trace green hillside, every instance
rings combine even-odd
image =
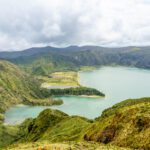
[[[6,111],[11,105],[14,105],[19,103],[30,104],[45,104],[50,105],[56,102],[53,100],[47,100],[48,96],[51,96],[49,95],[44,95],[40,88],[40,84],[42,84],[32,76],[28,75],[21,70],[15,65],[6,61],[0,61],[0,113],[2,113]],[[2,119],[2,115],[0,118]]]
[[[9,150],[132,150],[128,148],[123,148],[115,146],[109,145],[105,145],[97,143],[91,142],[71,142],[55,143],[50,143],[46,141],[42,142],[31,142],[27,144],[23,143],[24,144],[16,144],[11,146],[6,149]]]
[[[111,144],[119,146],[128,147],[135,149],[143,149],[147,150],[150,149],[150,102],[150,98],[144,98],[140,99],[131,100],[133,99],[131,99],[127,100],[115,105],[111,108],[108,109],[103,112],[101,117],[97,118],[94,124],[89,128],[84,136],[84,139],[88,141],[94,141],[103,143],[107,144]]]
[[[90,123],[87,119],[77,116],[72,117],[60,111],[56,110],[53,110],[47,109],[42,112],[39,115],[36,119],[30,120],[25,121],[21,126],[21,128],[20,128],[23,134],[22,137],[23,137],[21,141],[31,141],[29,142],[36,141],[47,140],[53,142],[71,141],[78,140],[83,132],[83,128],[84,130]]]
[[[90,88],[82,87],[66,89],[40,89],[41,84],[39,80],[32,75],[26,73],[17,66],[9,62],[5,61],[0,61],[0,131],[0,147],[4,147],[10,145],[9,149],[17,149],[33,149],[31,148],[37,149],[46,145],[46,146],[50,147],[55,146],[59,148],[61,143],[65,148],[83,149],[81,148],[94,149],[113,149],[111,150],[120,149],[141,149],[146,150],[150,149],[150,98],[132,99],[126,100],[111,107],[103,111],[102,115],[94,120],[90,120],[79,116],[70,116],[60,111],[56,110],[47,109],[40,113],[38,117],[33,119],[32,118],[28,119],[22,124],[17,126],[13,126],[3,125],[2,122],[4,118],[3,114],[10,106],[21,103],[25,104],[34,105],[45,105],[62,104],[62,100],[54,100],[49,97],[59,95],[84,95],[82,94],[91,95],[95,95],[93,94],[104,96],[104,94],[94,89]],[[32,66],[29,67],[29,64],[24,63],[19,65],[26,68],[29,72],[29,70],[33,73]],[[54,67],[51,71],[57,70],[60,67]],[[47,73],[50,70],[45,69]],[[38,75],[40,73],[35,73]],[[46,148],[47,150],[51,148]]]
[[[0,120],[3,120],[3,116],[1,113],[3,113],[11,106],[16,104],[21,103],[29,105],[59,105],[63,103],[62,100],[55,100],[51,98],[52,96],[67,95],[97,95],[104,96],[104,94],[95,89],[91,88],[83,87],[70,88],[64,89],[47,89],[41,88],[41,86],[42,82],[36,77],[36,78],[32,75],[26,73],[17,66],[7,61],[0,61],[0,116]]]
[[[0,58],[8,60],[14,63],[19,65],[24,69],[29,72],[33,74],[40,75],[46,75],[52,72],[58,71],[71,70],[78,70],[84,66],[88,66],[93,67],[108,65],[118,65],[135,67],[142,68],[150,69],[150,47],[148,46],[138,47],[134,46],[124,47],[111,48],[96,46],[72,46],[64,48],[58,48],[47,46],[48,47],[31,48],[23,51],[13,52],[0,52]]]
[[[8,126],[0,124],[0,149],[2,149],[2,147],[9,146],[7,145],[12,144],[18,140],[19,136],[19,130],[20,132],[19,127],[15,126],[10,126],[6,125]]]
[[[22,147],[22,149],[34,147],[33,148],[43,147],[47,150],[49,150],[51,146],[55,145],[58,149],[61,145],[68,147],[76,147],[76,149],[82,149],[84,145],[88,149],[101,149],[99,148],[115,150],[124,149],[141,149],[146,150],[150,149],[150,98],[142,98],[140,99],[130,99],[117,104],[103,112],[102,115],[94,120],[89,120],[85,118],[78,116],[69,116],[61,111],[55,110],[47,109],[40,113],[38,117],[34,119],[28,119],[18,127],[16,125],[16,129],[14,133],[14,139],[11,137],[9,142],[12,142],[13,139],[17,141],[8,148],[12,149],[16,149],[17,150]],[[94,144],[96,147],[93,148]]]
[[[48,53],[41,53],[34,55],[23,57],[25,56],[17,57],[19,58],[9,60],[18,65],[25,70],[30,73],[36,75],[46,75],[52,72],[60,71],[64,71],[69,70],[69,71],[73,70],[77,70],[79,67],[76,63],[72,62],[71,58],[66,57],[68,56],[63,56],[62,54],[50,52],[46,52]]]

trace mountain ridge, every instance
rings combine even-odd
[[[134,67],[142,68],[146,69],[150,69],[150,46],[140,47],[129,46],[129,47],[114,48],[94,46],[81,46],[83,47],[75,46],[71,46],[69,47],[63,48],[49,47],[33,48],[22,51],[12,52],[0,52],[0,59],[5,59],[20,66],[22,68],[32,74],[38,74],[40,73],[36,71],[38,70],[46,70],[45,74],[52,72],[66,70],[79,70],[83,66],[94,66],[98,67],[108,65],[118,65]]]
[[[99,50],[124,50],[130,48],[150,48],[150,46],[131,46],[115,47],[107,47],[103,46],[89,45],[78,46],[76,45],[70,45],[72,46],[62,47],[55,47],[51,46],[39,47],[33,47],[26,49],[15,51],[0,51],[0,58],[2,58],[6,59],[6,57],[9,58],[9,57],[4,55],[8,54],[10,55],[15,54],[19,54],[21,55],[15,57],[18,57],[26,53],[30,53],[31,55],[34,54],[41,52],[45,52],[57,50],[66,51],[66,50],[69,51],[67,50],[77,51],[92,50],[90,49]],[[11,59],[11,56],[10,57]]]

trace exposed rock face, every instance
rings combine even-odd
[[[105,144],[106,144],[112,141],[115,135],[116,129],[117,128],[113,125],[109,125],[111,126],[107,126],[103,131],[100,136],[100,137],[97,138],[97,142],[101,142]]]

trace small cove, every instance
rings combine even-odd
[[[69,114],[70,115],[79,115],[93,119],[101,114],[103,110],[123,100],[130,98],[135,98],[146,97],[150,96],[150,70],[139,69],[135,68],[121,67],[103,67],[97,70],[80,72],[79,75],[80,79],[79,80],[81,84],[87,86],[95,88],[105,93],[106,97],[104,98],[90,98],[74,96],[68,96],[58,97],[62,99],[63,99],[64,103],[63,105],[57,106],[50,106],[52,107],[44,106],[32,106],[18,105],[11,108],[6,112],[5,117],[5,123],[10,124],[16,124],[21,122],[27,118],[31,117],[35,117],[43,110],[47,108],[58,109],[63,111]]]

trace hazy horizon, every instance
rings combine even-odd
[[[57,49],[61,48],[59,49],[63,48],[61,49],[65,48],[74,47],[78,47],[78,48],[87,46],[88,47],[97,47],[108,48],[112,49],[110,48],[119,48],[134,47],[150,47],[150,45],[134,45],[120,46],[109,46],[105,45],[107,46],[97,45],[75,45],[61,46],[56,46],[46,45],[44,46],[36,46],[30,47],[23,49],[18,49],[14,50],[16,49],[10,50],[12,49],[4,50],[0,50],[0,52],[15,52],[24,51],[34,48],[44,48],[48,47],[53,48],[59,48]]]

